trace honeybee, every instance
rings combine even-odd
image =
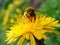
[[[35,22],[36,19],[36,16],[35,11],[32,7],[28,7],[25,11],[24,14],[24,18],[26,17],[32,22],[33,17]]]

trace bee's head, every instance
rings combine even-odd
[[[35,10],[31,7],[29,7],[24,11],[28,12],[26,13],[33,17],[34,15],[35,17]]]

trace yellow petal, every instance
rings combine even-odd
[[[17,38],[15,39],[11,38],[13,39],[11,39],[7,41],[8,43],[6,44],[8,44],[17,40]]]
[[[60,34],[60,32],[53,30],[49,30],[46,32],[52,32],[53,33]]]
[[[46,32],[57,33],[55,34],[60,34],[60,32],[59,32],[55,30],[53,29],[55,28],[46,28],[43,30],[46,30]]]
[[[47,38],[47,36],[43,34],[42,37],[42,38],[46,40]]]
[[[33,32],[33,34],[39,41],[42,37],[42,35],[47,31],[43,30],[41,30]]]
[[[25,35],[26,39],[30,40],[29,39],[29,35],[31,34],[27,33]]]
[[[31,45],[36,45],[35,40],[32,34],[30,34],[30,41]]]
[[[25,38],[25,35],[23,35],[18,42],[17,45],[22,45]]]

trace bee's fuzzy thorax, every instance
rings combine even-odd
[[[26,10],[33,10],[35,9],[31,7],[27,7],[29,8],[26,8]]]

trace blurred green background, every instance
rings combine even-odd
[[[13,23],[15,19],[15,17],[22,15],[23,15],[24,11],[27,7],[32,7],[36,9],[36,13],[40,14],[38,13],[40,13],[44,14],[48,16],[50,16],[56,19],[57,21],[58,19],[60,24],[60,0],[0,0],[0,45],[15,45],[17,44],[18,40],[9,44],[6,43],[5,40],[6,39],[5,35],[5,31],[9,29],[9,28]],[[59,35],[55,34],[52,34],[48,33],[48,35],[46,36],[48,36],[47,40],[44,41],[44,44],[47,45],[60,45],[60,33]],[[30,42],[26,41],[25,42],[23,45],[30,45],[28,43]],[[60,31],[60,27],[55,27],[57,31]],[[38,43],[42,43],[38,41],[37,41],[38,45],[43,45]]]

